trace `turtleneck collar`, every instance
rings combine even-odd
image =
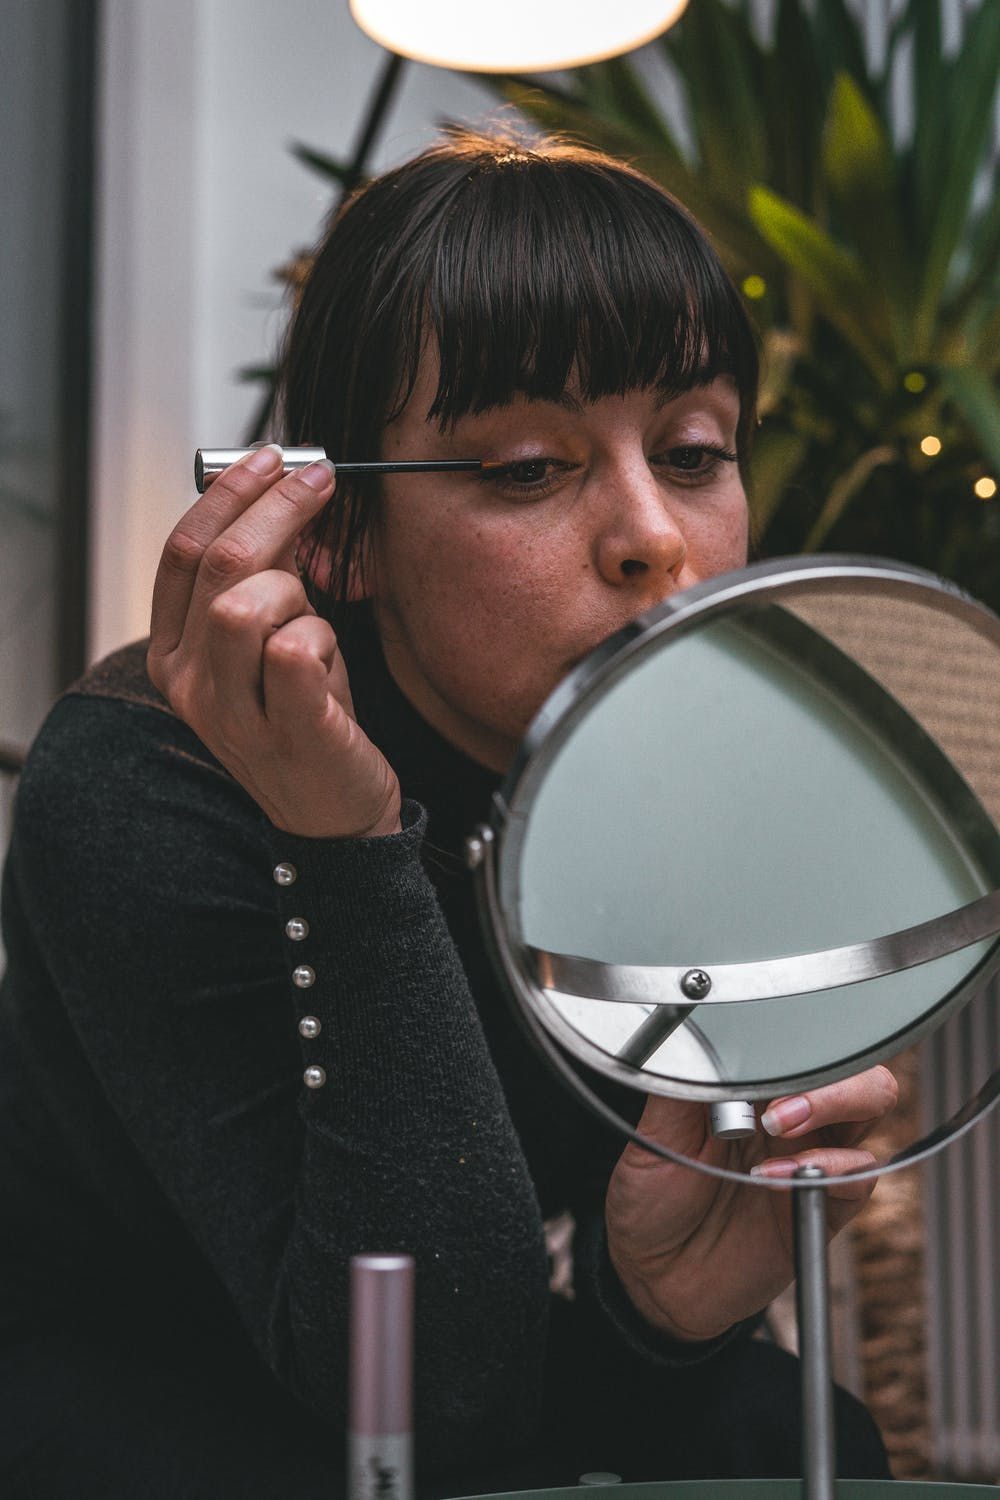
[[[404,796],[419,802],[427,809],[429,821],[425,850],[430,857],[439,856],[447,868],[464,867],[463,842],[474,827],[488,817],[492,796],[503,780],[499,774],[484,767],[448,741],[426,722],[398,687],[387,665],[369,605],[355,606],[342,642],[358,722],[396,771]]]

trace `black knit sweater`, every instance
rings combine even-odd
[[[549,1292],[541,1219],[568,1207],[578,1219],[576,1316],[658,1364],[707,1355],[712,1348],[680,1351],[641,1325],[617,1284],[602,1249],[603,1188],[620,1147],[555,1086],[527,1048],[489,969],[460,852],[465,835],[484,816],[497,779],[447,744],[420,719],[391,682],[372,631],[360,630],[349,658],[358,719],[397,770],[404,794],[404,830],[394,837],[339,841],[281,834],[148,683],[139,646],[110,657],[58,703],[35,744],[21,784],[3,897],[7,961],[0,1025],[0,1341],[59,1327],[102,1333],[142,1320],[150,1339],[213,1335],[253,1351],[283,1387],[339,1431],[345,1411],[347,1258],[360,1250],[407,1250],[417,1259],[417,1449],[426,1468],[483,1461],[526,1441],[539,1414]],[[309,924],[304,939],[286,935],[291,917]],[[325,1070],[324,1086],[305,1086],[307,1068]],[[318,1036],[299,1034],[305,1014],[320,1021]],[[275,881],[277,864],[293,866],[293,883]],[[292,974],[304,968],[316,981],[301,989]]]

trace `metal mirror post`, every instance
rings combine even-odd
[[[656,1154],[757,1190],[793,1192],[805,1431],[804,1477],[807,1500],[831,1500],[836,1491],[826,1243],[827,1189],[840,1180],[806,1166],[779,1187],[748,1176],[754,1143],[734,1155],[694,1162],[638,1135],[579,1077],[574,1061],[633,1088],[711,1107],[770,1099],[849,1076],[921,1040],[930,1049],[1000,966],[1000,619],[946,583],[916,569],[866,558],[817,558],[756,565],[677,595],[598,648],[556,690],[533,722],[486,825],[469,840],[488,940],[517,1012],[538,1049],[587,1107]],[[930,1120],[920,1140],[858,1176],[870,1177],[918,1161],[970,1126],[1000,1092],[997,1059],[980,1059],[963,1107],[950,1119]]]

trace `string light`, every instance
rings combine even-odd
[[[986,476],[982,476],[974,484],[974,492],[979,499],[984,500],[992,499],[997,494],[997,483],[992,477]]]
[[[937,456],[941,452],[942,444],[940,439],[932,433],[924,437],[920,443],[921,452],[926,456],[931,457]]]
[[[745,296],[751,300],[760,300],[766,295],[767,287],[764,278],[756,274],[746,276],[742,283],[742,289]]]
[[[904,376],[903,381],[904,388],[909,392],[913,394],[919,394],[924,391],[927,385],[927,380],[923,373],[919,371],[910,371]]]

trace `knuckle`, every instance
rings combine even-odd
[[[278,632],[271,636],[264,645],[264,654],[269,664],[280,669],[300,667],[316,659],[317,655],[311,644],[293,635],[288,635]]]
[[[286,626],[270,635],[265,645],[265,651],[268,657],[277,663],[296,665],[308,661],[321,660],[323,655],[323,643],[321,634],[311,627],[312,622],[308,617],[300,616]]]
[[[244,541],[230,535],[223,535],[214,539],[205,550],[203,556],[203,565],[208,572],[224,580],[241,578],[254,570],[254,549]]]
[[[161,566],[167,570],[188,577],[198,571],[204,554],[204,548],[201,542],[178,526],[170,535],[164,545],[161,558]]]
[[[259,613],[254,601],[234,588],[215,596],[207,606],[206,614],[210,627],[228,634],[239,633],[257,622]]]

